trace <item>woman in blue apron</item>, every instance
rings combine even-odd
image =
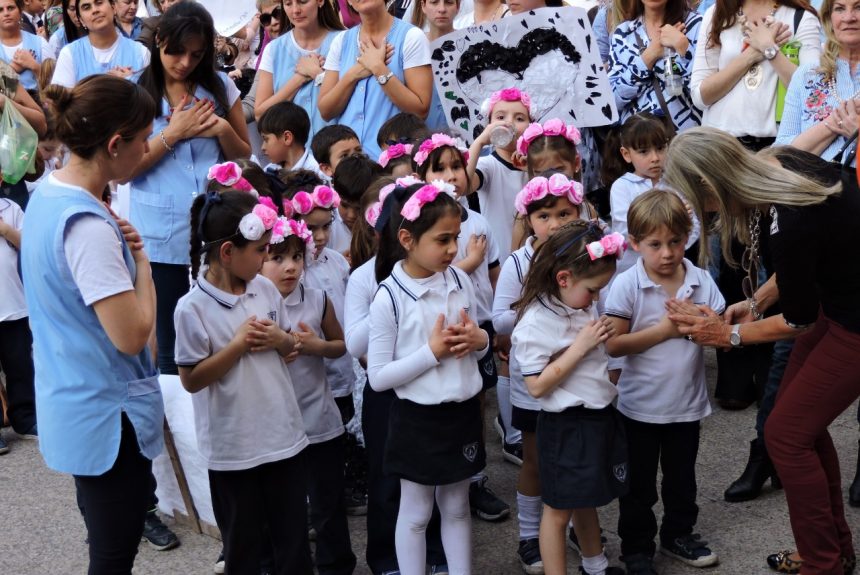
[[[151,65],[142,73],[139,83],[154,98],[157,110],[148,152],[131,177],[130,219],[142,236],[153,264],[153,275],[158,295],[157,330],[159,367],[163,373],[177,374],[174,358],[175,335],[173,317],[176,301],[189,290],[190,207],[194,198],[206,190],[208,169],[216,163],[250,156],[249,139],[238,90],[227,76],[214,70],[214,25],[209,12],[196,2],[179,2],[167,10],[161,18],[156,40],[151,49]]]
[[[0,53],[0,59],[8,63],[18,73],[20,82],[31,95],[38,94],[37,78],[43,59],[52,57],[51,49],[46,40],[38,36],[22,30],[19,23],[21,16],[23,0],[0,0],[0,42],[2,46]]]
[[[155,317],[155,294],[148,260],[136,231],[124,221],[116,220],[100,200],[109,181],[125,178],[139,162],[145,150],[155,110],[153,99],[135,84],[102,74],[82,81],[73,91],[53,85],[46,92],[55,105],[56,135],[71,150],[69,165],[50,174],[35,191],[25,214],[21,262],[32,331],[40,449],[49,469],[74,475],[79,501],[85,511],[90,560],[89,573],[131,573],[150,500],[151,460],[163,450],[163,404],[157,374],[148,344]]]
[[[333,40],[344,28],[331,0],[286,0],[284,4],[289,31],[266,46],[258,70],[258,81],[255,109],[255,115],[258,121],[269,108],[280,101],[291,101],[302,107],[308,114],[310,121],[309,142],[322,127],[331,123],[321,117],[317,104],[320,88],[324,75],[323,66]]]

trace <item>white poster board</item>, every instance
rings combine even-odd
[[[222,36],[228,37],[231,36],[248,24],[257,12],[255,0],[197,0],[197,2],[207,8],[213,18],[216,31]]]
[[[557,117],[580,128],[612,124],[618,119],[613,93],[601,62],[596,42],[585,10],[575,7],[539,9],[460,30],[434,41],[431,46],[434,81],[444,108],[448,125],[469,143],[482,131],[487,122],[481,112],[481,103],[497,90],[516,87],[527,92],[532,100],[532,115],[535,122]]]

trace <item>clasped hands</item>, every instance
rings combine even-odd
[[[471,353],[485,348],[488,344],[488,334],[482,329],[468,316],[465,309],[460,309],[460,322],[449,326],[445,326],[446,319],[444,314],[439,314],[434,325],[429,342],[430,348],[437,360],[452,356],[458,359],[464,358]]]

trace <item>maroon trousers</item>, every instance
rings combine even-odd
[[[860,334],[849,331],[821,315],[814,328],[797,339],[781,384],[774,409],[766,423],[765,436],[768,451],[785,489],[795,541],[803,562],[801,573],[805,575],[842,575],[841,557],[854,557],[851,533],[845,518],[838,457],[828,430],[828,425],[860,396]]]

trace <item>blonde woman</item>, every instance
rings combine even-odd
[[[816,154],[827,160],[833,159],[851,135],[857,130],[860,108],[860,100],[856,99],[860,90],[860,79],[857,75],[860,58],[860,0],[823,0],[820,17],[826,41],[820,62],[802,64],[794,75],[786,97],[785,108],[776,143],[788,145]]]
[[[860,259],[846,257],[840,246],[854,246],[860,238],[856,222],[860,220],[860,194],[856,185],[826,187],[750,154],[731,134],[710,128],[694,128],[676,137],[669,149],[664,177],[667,183],[686,197],[701,218],[705,211],[717,211],[722,222],[721,239],[725,254],[733,237],[745,242],[750,251],[740,264],[749,271],[745,281],[748,298],[727,308],[724,321],[710,309],[670,301],[670,316],[682,334],[697,344],[727,348],[791,338],[796,338],[775,406],[764,428],[767,448],[785,489],[795,541],[803,561],[802,572],[838,574],[852,572],[856,559],[843,507],[838,458],[827,428],[860,394],[860,310],[855,299],[860,290]],[[773,274],[766,283],[756,287],[758,255],[769,256]],[[760,314],[779,301],[782,313],[759,320]],[[707,264],[708,250],[705,240],[700,261]]]

